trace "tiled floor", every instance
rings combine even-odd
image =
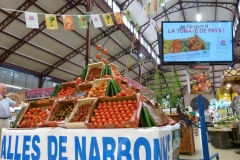
[[[237,154],[233,151],[237,150],[240,150],[240,148],[221,149],[217,149],[212,146],[211,143],[208,143],[210,156],[211,156],[216,153],[218,153],[219,157],[219,160],[240,160],[240,154]],[[195,138],[195,148],[196,150],[194,155],[193,156],[189,155],[180,155],[180,160],[182,159],[193,160],[203,159],[202,146],[201,142],[201,138],[200,133],[198,136],[194,136]],[[216,160],[216,158],[213,159]]]

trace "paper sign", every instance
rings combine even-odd
[[[129,10],[127,10],[124,12],[125,18],[126,16],[127,21],[132,21],[131,16],[131,14]]]
[[[73,20],[71,15],[66,15],[68,16],[64,15],[62,16],[64,28],[66,30],[74,30],[74,25]]]
[[[156,23],[156,21],[151,18],[150,21],[150,28],[151,26],[154,30],[155,29]]]
[[[25,12],[25,16],[26,26],[28,28],[39,28],[38,17],[37,13],[27,12]]]
[[[88,29],[88,20],[86,16],[84,15],[78,15],[77,18],[78,16],[78,20],[80,28],[81,29]]]
[[[115,15],[116,21],[117,19],[117,24],[123,24],[123,21],[121,12],[116,12]]]
[[[106,26],[110,26],[114,25],[111,15],[112,14],[106,13],[108,14],[103,14],[103,18],[106,25]]]
[[[54,87],[50,87],[48,88],[43,88],[28,90],[25,91],[25,100],[41,99],[45,98],[49,98],[52,93],[54,89]]]
[[[95,28],[103,27],[103,25],[101,21],[100,16],[97,14],[93,14],[95,15],[91,15],[91,19]]]
[[[47,29],[53,30],[57,30],[58,28],[56,15],[50,14],[45,14],[45,18]]]

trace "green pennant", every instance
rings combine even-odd
[[[124,12],[125,18],[126,16],[127,21],[132,21],[131,16],[131,14],[129,10],[127,10]]]
[[[88,29],[88,21],[86,16],[84,15],[78,15],[78,20],[80,28],[81,29]]]
[[[159,0],[159,7],[161,7],[161,6],[164,2],[164,0]]]
[[[139,31],[140,27],[138,23],[136,23],[135,28],[137,32]]]

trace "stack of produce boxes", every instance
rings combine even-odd
[[[77,80],[61,84],[61,90],[58,85],[55,90],[53,96],[57,97],[53,102],[38,104],[40,103],[31,102],[20,118],[17,125],[19,127],[34,127],[47,126],[51,127],[55,126],[71,128],[130,128],[138,128],[143,104],[142,101],[142,97],[141,93],[137,93],[127,82],[123,80],[116,65],[112,64],[105,64],[101,62],[90,64],[84,68],[82,76],[75,79]],[[152,123],[156,126],[160,126],[166,124],[163,120],[155,115],[153,110],[145,106],[145,113],[150,111],[150,114],[144,114],[146,119],[154,120],[158,123]],[[149,127],[149,125],[142,124],[141,127]]]

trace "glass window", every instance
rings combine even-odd
[[[112,7],[112,0],[106,0],[109,6]]]
[[[19,84],[20,87],[25,87],[26,79],[27,76],[26,75],[21,73],[20,75]]]
[[[26,84],[26,88],[28,88],[32,89],[33,87],[33,76],[28,75],[27,77]]]
[[[1,83],[5,83],[4,79],[5,81],[5,75],[6,71],[2,68],[0,68],[0,73],[1,77],[0,75],[0,81]]]

